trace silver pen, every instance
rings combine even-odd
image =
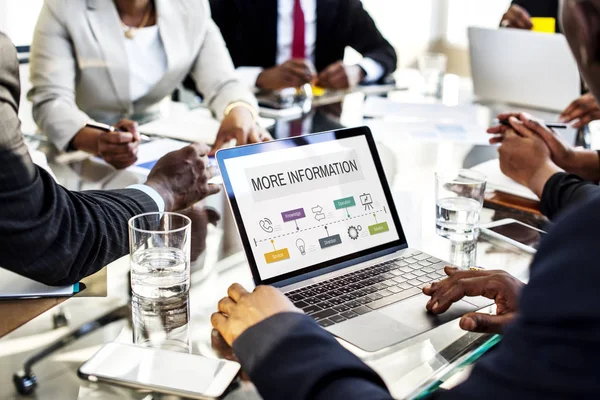
[[[87,127],[96,129],[101,130],[107,132],[116,132],[116,130],[114,126],[94,121],[88,121],[85,126]],[[150,137],[144,134],[140,134],[140,143],[146,143],[152,140]]]

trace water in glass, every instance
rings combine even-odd
[[[186,292],[179,295],[166,298],[154,299],[143,297],[133,294],[132,299],[132,318],[134,338],[134,343],[141,346],[150,347],[179,352],[189,353],[191,349],[190,342],[190,311],[189,296]]]
[[[190,278],[189,271],[189,260],[183,250],[169,247],[155,247],[153,248],[141,249],[135,252],[132,257],[131,268],[132,266],[131,281],[132,291],[137,295],[149,298],[165,298],[178,295],[188,290]]]
[[[436,209],[436,230],[437,234],[453,241],[464,241],[477,239],[477,226],[480,218],[481,204],[479,201],[470,198],[460,197],[450,197],[437,200]]]

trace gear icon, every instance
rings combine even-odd
[[[359,232],[363,229],[362,228],[359,224],[358,226],[350,226],[348,229],[348,236],[353,240],[357,240],[359,236]]]

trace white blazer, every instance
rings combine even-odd
[[[222,118],[224,110],[233,101],[245,101],[255,106],[256,101],[249,89],[238,80],[229,54],[221,34],[211,18],[208,0],[155,0],[159,32],[167,57],[167,71],[160,81],[143,97],[132,103],[129,92],[129,73],[122,26],[116,7],[112,0],[46,0],[38,19],[31,48],[31,80],[33,87],[27,95],[33,106],[33,116],[40,129],[61,149],[65,149],[73,137],[90,119],[111,124],[122,118],[143,119],[158,112],[158,103],[167,96],[190,74],[207,103],[217,118]]]

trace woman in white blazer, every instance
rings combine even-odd
[[[172,92],[190,74],[198,90],[216,117],[223,119],[214,149],[235,138],[239,144],[266,140],[270,137],[255,124],[256,100],[247,87],[238,80],[229,54],[220,32],[210,17],[210,9],[207,0],[46,0],[38,19],[31,49],[31,79],[33,87],[27,96],[33,104],[33,116],[40,129],[62,150],[77,149],[99,155],[116,168],[125,168],[135,162],[139,140],[136,122],[158,117],[158,103]],[[108,133],[85,126],[90,120],[113,125],[124,133]]]

